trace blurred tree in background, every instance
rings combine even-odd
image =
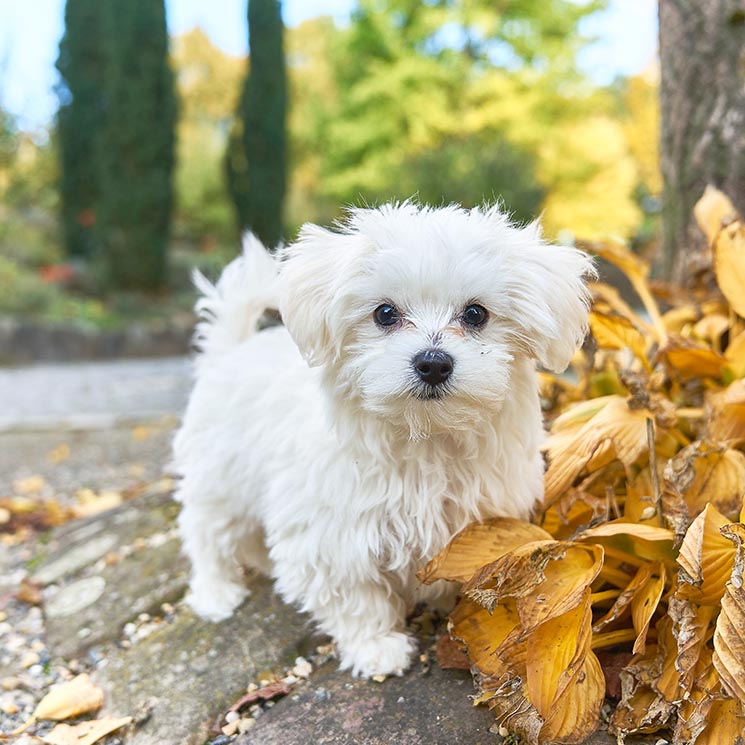
[[[280,3],[276,0],[248,0],[248,12],[250,67],[240,101],[235,128],[231,136],[226,162],[229,188],[235,205],[241,229],[250,229],[269,247],[277,246],[283,236],[283,206],[286,187],[285,124],[287,103],[285,63],[283,45],[283,28]]]
[[[201,29],[197,28],[174,39],[172,59],[176,76],[179,101],[179,114],[177,130],[176,197],[176,229],[179,237],[198,244],[203,250],[212,250],[219,244],[234,245],[236,237],[233,207],[228,192],[223,163],[227,139],[234,117],[241,85],[245,72],[245,60],[241,57],[233,57],[219,50]]]
[[[659,268],[663,276],[685,283],[709,265],[705,238],[694,218],[693,207],[709,183],[726,193],[740,214],[745,214],[745,49],[743,30],[745,26],[745,4],[740,0],[659,0],[662,133],[662,171],[664,175],[663,248]]]
[[[68,0],[65,7],[65,33],[61,41],[56,65],[61,77],[58,93],[60,104],[57,117],[57,129],[59,140],[61,209],[65,249],[70,256],[91,257],[95,254],[95,225],[100,199],[100,154],[98,150],[104,118],[104,79],[109,41],[106,36],[105,11],[106,4],[96,0]]]
[[[576,55],[586,42],[579,30],[581,20],[602,7],[603,2],[511,2],[496,10],[488,0],[460,0],[429,5],[408,0],[359,0],[348,29],[338,29],[328,20],[316,19],[288,33],[289,65],[293,103],[290,125],[293,162],[288,221],[294,226],[306,219],[326,221],[338,215],[339,204],[409,197],[417,191],[426,202],[458,201],[469,206],[499,195],[518,218],[529,219],[542,212],[544,225],[551,235],[565,228],[582,237],[595,237],[612,232],[629,235],[640,222],[637,167],[618,110],[620,101],[615,91],[597,89],[577,68]]]
[[[105,83],[105,114],[98,151],[101,165],[101,200],[97,223],[104,283],[111,287],[157,291],[165,283],[172,202],[172,173],[174,162],[174,131],[176,116],[176,102],[172,72],[168,61],[168,38],[163,0],[110,0],[105,3],[108,47]]]

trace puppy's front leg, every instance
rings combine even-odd
[[[297,562],[275,562],[275,570],[279,589],[288,600],[302,601],[304,610],[310,612],[321,629],[336,640],[341,659],[340,668],[350,670],[354,676],[369,677],[375,675],[401,674],[409,665],[415,649],[415,641],[403,631],[405,624],[405,603],[382,574],[369,566],[344,567],[339,564],[331,567],[318,561],[298,572]]]

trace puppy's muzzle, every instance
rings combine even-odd
[[[444,384],[453,372],[454,363],[452,357],[444,351],[436,349],[431,349],[420,352],[416,355],[412,362],[415,370],[419,378],[424,382],[432,386],[436,386]]]

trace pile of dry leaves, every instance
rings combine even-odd
[[[545,392],[560,415],[552,422],[547,449],[546,499],[536,524],[501,518],[467,528],[420,573],[425,583],[444,578],[464,582],[463,597],[450,618],[450,634],[465,645],[479,692],[477,700],[493,709],[502,726],[531,743],[579,743],[601,726],[607,692],[616,697],[607,727],[617,735],[672,730],[674,744],[733,743],[745,734],[745,594],[743,587],[745,515],[745,227],[724,195],[709,189],[696,208],[696,216],[710,242],[719,294],[671,291],[652,293],[646,263],[619,244],[593,245],[592,250],[625,272],[646,311],[636,313],[611,286],[595,284],[590,342],[576,360],[577,384],[546,376]]]

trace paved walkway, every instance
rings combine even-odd
[[[30,367],[0,369],[0,432],[23,430],[99,429],[181,413],[185,404],[191,384],[191,367],[187,357],[157,359],[35,365]]]
[[[41,485],[34,490],[37,497],[55,499],[62,503],[73,503],[80,489],[122,492],[159,478],[168,470],[173,430],[185,405],[191,385],[191,367],[187,357],[86,363],[50,364],[0,370],[0,497],[17,493],[31,476]]]

